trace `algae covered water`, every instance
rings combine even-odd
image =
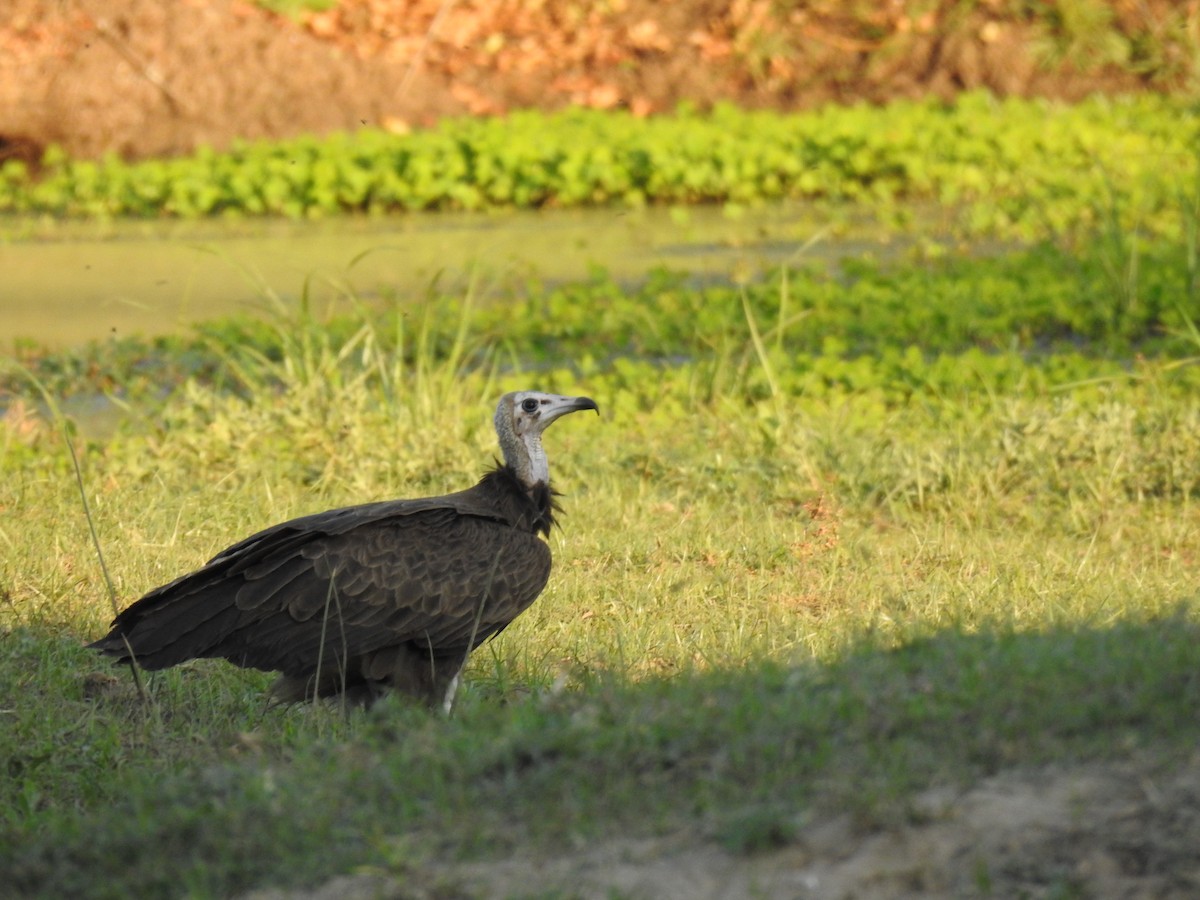
[[[7,223],[8,240],[0,240],[0,341],[25,340],[60,348],[94,339],[169,333],[201,320],[261,310],[271,297],[336,303],[385,296],[420,300],[434,285],[439,293],[472,292],[484,299],[519,290],[532,279],[552,282],[584,279],[593,267],[602,267],[620,281],[638,281],[656,267],[684,270],[696,278],[741,280],[780,263],[858,252],[865,246],[883,246],[878,227],[840,225],[836,241],[830,226],[839,214],[796,205],[776,205],[748,211],[713,207],[682,209],[605,209],[400,216],[377,219],[345,217],[314,221],[255,220],[160,223],[59,224]]]

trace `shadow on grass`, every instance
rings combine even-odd
[[[26,767],[23,815],[10,805],[0,838],[0,868],[21,895],[126,896],[230,895],[260,885],[302,885],[365,865],[396,868],[405,854],[488,856],[529,843],[551,848],[578,839],[688,827],[740,851],[788,841],[789,824],[828,810],[849,810],[866,828],[904,818],[914,792],[938,783],[966,784],[1001,769],[1180,752],[1200,739],[1200,628],[1182,612],[1164,620],[1028,633],[938,633],[895,649],[863,645],[833,664],[761,665],[735,671],[699,672],[639,683],[595,675],[574,689],[504,704],[476,689],[449,720],[387,703],[336,730],[313,728],[314,711],[280,712],[292,724],[234,754],[211,743],[197,752],[163,754],[156,742],[120,746],[118,758],[80,750],[110,741],[113,718],[131,723],[138,713],[80,697],[73,731],[53,737],[39,732],[39,718],[21,715],[27,693],[11,690],[2,702],[28,733],[4,739],[10,760],[30,745],[61,755],[58,765],[91,767],[89,796],[39,804]],[[195,715],[171,715],[170,704],[187,705],[196,679],[165,698],[157,736],[167,744],[204,726]],[[9,634],[0,640],[0,665],[12,673],[41,643],[35,636]],[[42,657],[70,667],[82,681],[90,661],[66,652]],[[211,727],[227,732],[239,726],[226,718]]]

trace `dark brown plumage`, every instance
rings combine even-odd
[[[201,568],[147,594],[118,615],[109,634],[89,646],[119,660],[158,670],[198,657],[221,657],[241,666],[282,672],[272,691],[283,702],[339,695],[367,705],[389,688],[449,710],[461,669],[470,651],[505,627],[535,600],[546,584],[551,566],[550,546],[538,535],[548,535],[556,510],[540,435],[551,422],[568,412],[599,408],[592,400],[525,391],[504,395],[494,417],[505,461],[470,489],[436,498],[386,501],[329,511],[284,522],[232,545]]]

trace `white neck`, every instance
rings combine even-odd
[[[531,431],[515,441],[513,446],[504,448],[505,461],[516,473],[519,479],[526,488],[531,488],[538,483],[549,484],[548,460],[542,446],[540,433]]]

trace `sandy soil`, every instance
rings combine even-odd
[[[1105,61],[1105,45],[1091,47],[1086,28],[1064,46],[1011,3],[906,0],[868,5],[812,0],[774,7],[768,0],[608,0],[604,3],[530,2],[526,0],[342,0],[337,10],[293,22],[240,0],[4,0],[0,23],[0,156],[35,160],[53,142],[79,157],[111,152],[130,157],[185,153],[204,143],[220,148],[236,137],[263,138],[358,128],[362,124],[405,130],[450,114],[498,114],[517,107],[626,107],[639,114],[672,109],[683,99],[704,106],[723,99],[749,106],[791,109],[827,102],[880,101],[985,87],[997,93],[1073,98],[1098,90],[1168,89],[1188,78],[1189,61],[1163,59],[1156,79]],[[1132,45],[1149,40],[1165,56],[1185,54],[1187,44],[1167,40],[1200,24],[1200,0],[1110,0],[1107,13]]]

